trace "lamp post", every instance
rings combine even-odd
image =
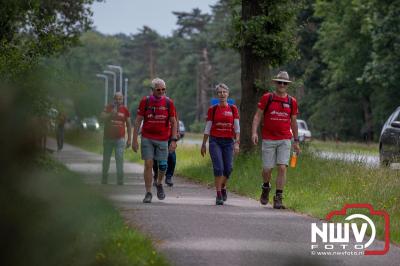
[[[106,70],[104,70],[103,73],[114,75],[113,76],[114,79],[113,80],[114,90],[113,92],[115,95],[116,91],[116,73],[112,71]]]
[[[105,82],[105,99],[104,97],[105,106],[107,105],[108,99],[108,76],[101,74],[96,74],[97,77],[104,78]]]
[[[113,65],[107,65],[109,68],[114,69],[118,69],[120,74],[119,83],[120,81],[119,90],[122,94],[123,93],[122,80],[122,76],[123,70],[121,66]]]
[[[125,78],[125,96],[124,94],[125,98],[125,106],[127,107],[128,106],[127,103],[128,87],[128,78]]]

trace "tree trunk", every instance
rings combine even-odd
[[[267,61],[254,54],[252,48],[248,46],[246,46],[241,49],[241,99],[240,110],[241,132],[241,150],[244,152],[251,152],[256,148],[251,141],[251,128],[254,114],[257,109],[257,104],[261,96],[267,88],[267,82],[270,76]],[[259,1],[242,1],[242,19],[245,21],[259,14],[261,9],[259,5]]]
[[[211,69],[212,71],[211,65],[209,61],[208,55],[207,48],[202,48],[202,58],[199,64],[198,69],[197,90],[196,99],[197,107],[196,105],[197,113],[196,111],[198,121],[203,121],[207,115],[210,97],[209,96],[209,92],[211,88]]]

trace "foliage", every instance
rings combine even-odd
[[[33,0],[31,1],[1,1],[0,16],[0,45],[1,49],[0,64],[0,76],[10,78],[20,72],[32,67],[40,56],[50,55],[59,52],[76,43],[81,32],[87,30],[91,23],[90,18],[91,14],[90,5],[95,0],[81,0],[45,1]]]

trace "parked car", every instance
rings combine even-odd
[[[85,130],[99,130],[100,126],[100,125],[96,117],[88,117],[90,118],[86,118],[82,119],[81,124],[81,128]]]
[[[180,120],[179,121],[179,128],[180,138],[183,138],[185,134],[185,127],[184,123]]]
[[[298,131],[298,137],[300,142],[303,142],[310,141],[312,136],[311,133],[311,132],[308,128],[307,123],[303,120],[297,119]]]
[[[387,120],[383,126],[381,133],[379,142],[379,146],[380,162],[382,166],[388,166],[391,162],[395,162],[400,161],[400,105],[390,116]]]

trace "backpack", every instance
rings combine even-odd
[[[213,111],[212,116],[212,120],[210,121],[214,122],[214,121],[216,110],[218,106],[218,104],[216,104],[212,106],[213,110],[212,113]],[[228,104],[231,110],[233,116],[234,113],[234,110],[232,104]]]
[[[165,97],[166,99],[166,104],[165,108],[166,107],[168,112],[168,116],[166,122],[166,126],[170,125],[169,124],[170,112],[170,101],[169,97]],[[150,96],[146,96],[145,111],[145,112],[150,109],[154,110],[153,111],[154,114],[155,112],[155,107],[149,107],[150,101]]]
[[[269,96],[268,101],[264,109],[264,118],[267,112],[270,105],[273,101],[278,102],[280,102],[282,105],[283,108],[283,104],[288,104],[291,110],[290,115],[294,114],[293,113],[293,111],[292,96],[288,95],[288,102],[286,102],[278,100],[274,100],[274,93],[270,93]]]

